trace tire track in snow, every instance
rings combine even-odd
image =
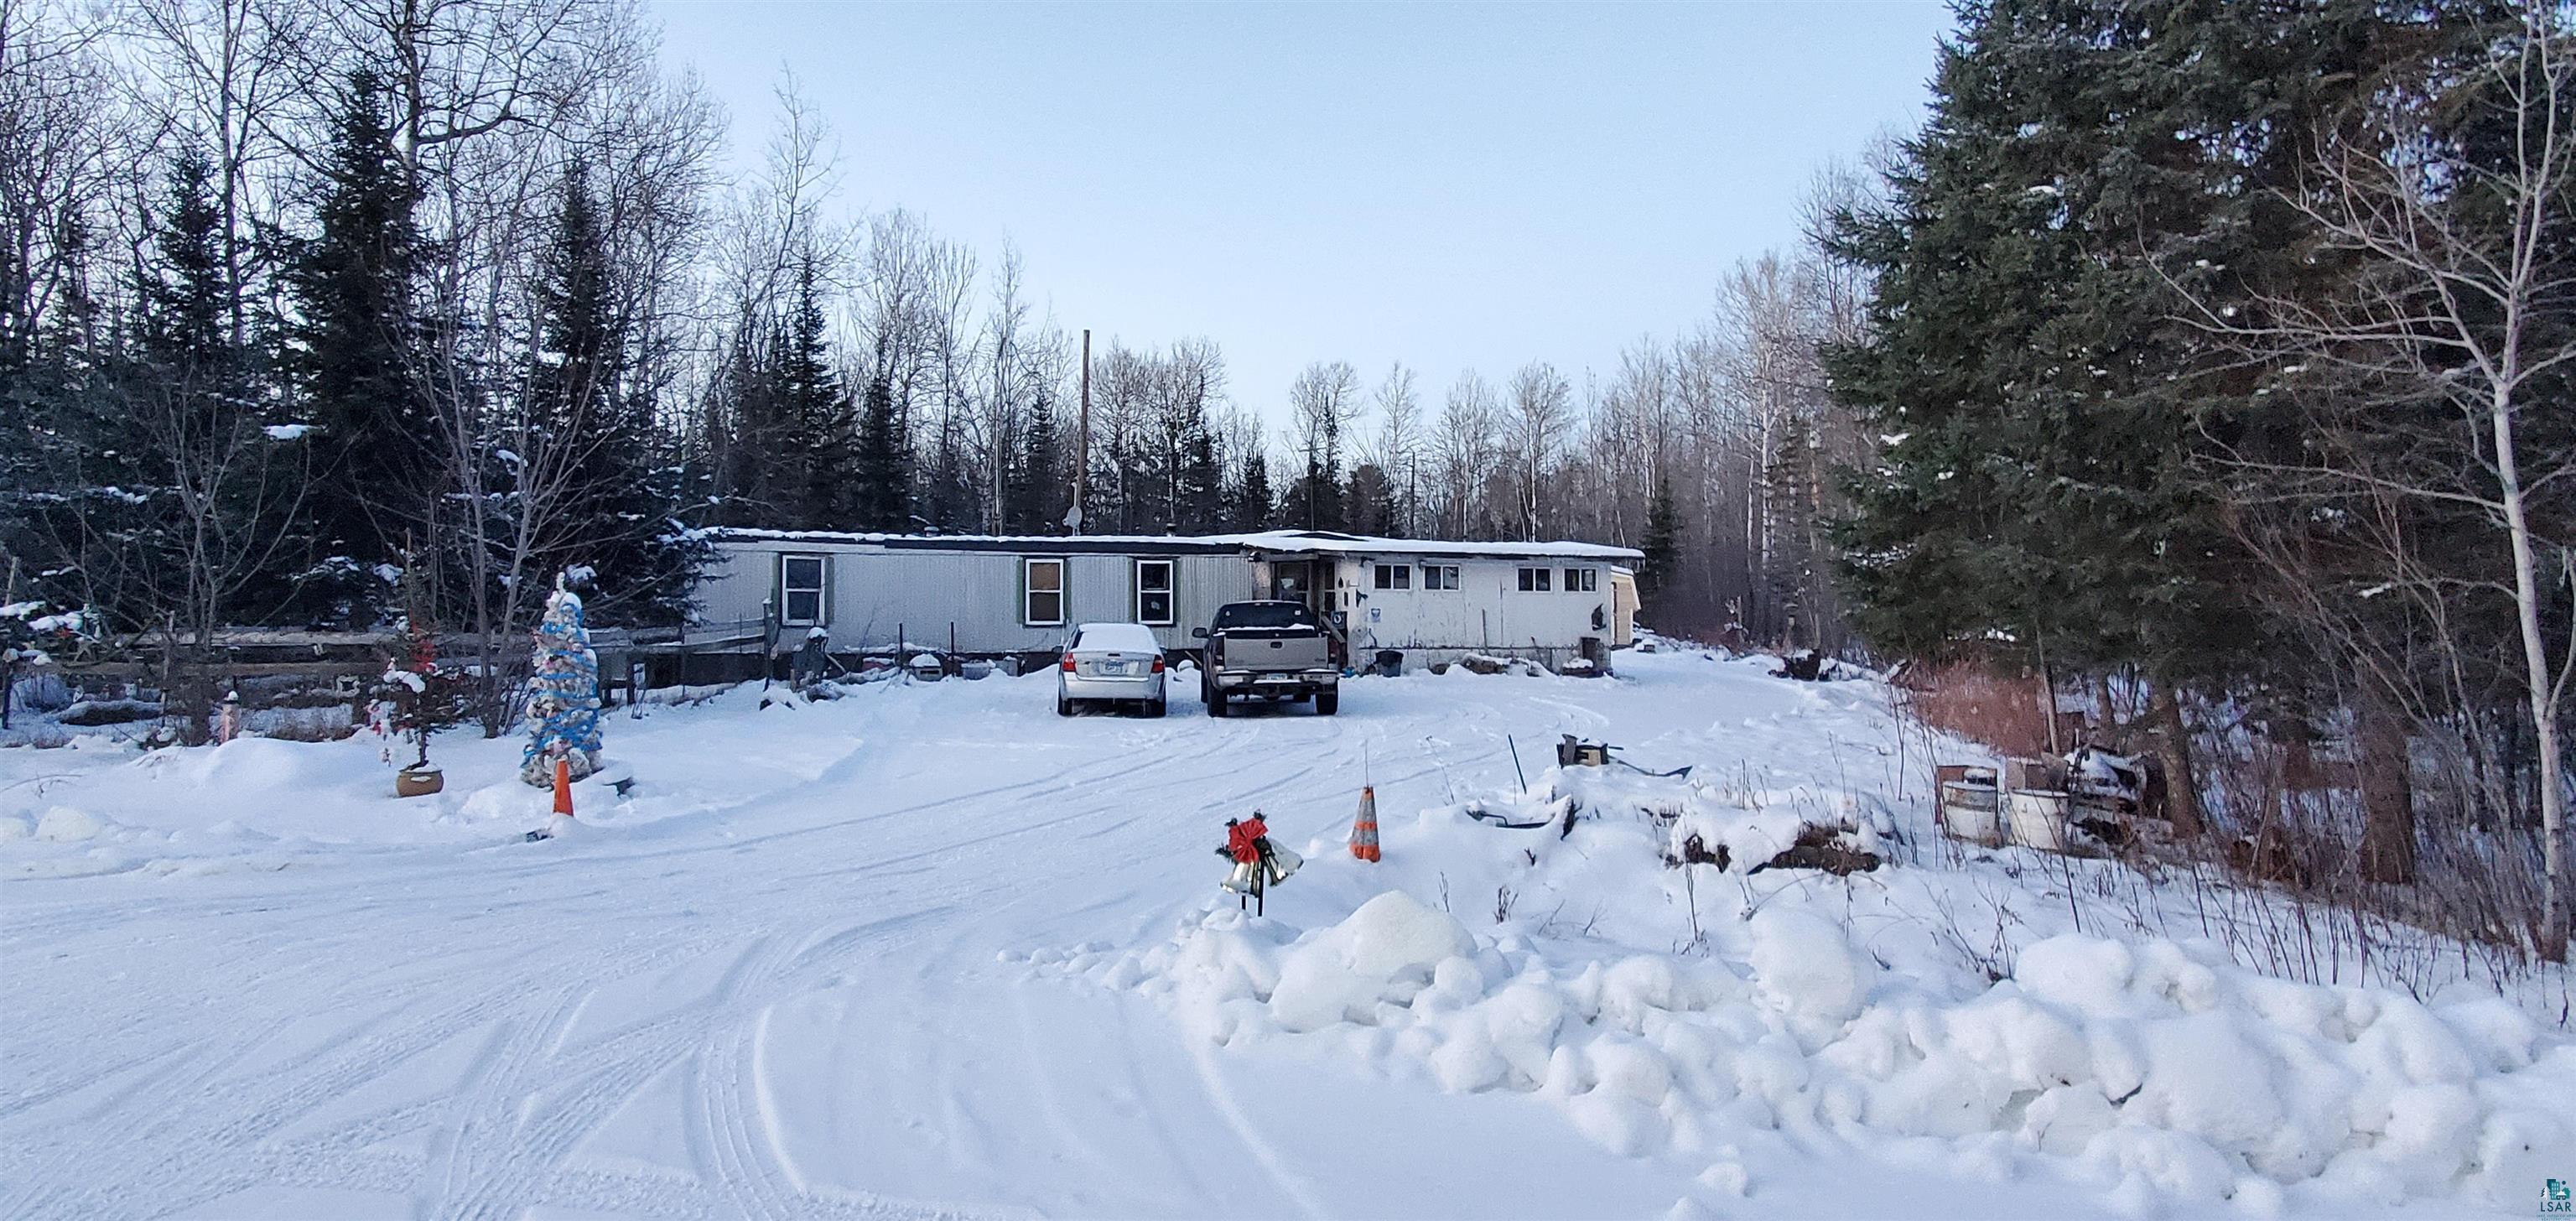
[[[884,1202],[832,1201],[797,1192],[752,1104],[747,1029],[771,1003],[821,985],[859,960],[915,961],[914,943],[935,932],[951,947],[991,935],[1025,934],[1050,908],[1042,895],[1005,901],[999,918],[955,919],[955,910],[995,908],[983,860],[1024,856],[1021,846],[1153,836],[1115,859],[1147,862],[1136,887],[1161,886],[1202,862],[1198,847],[1173,855],[1171,838],[1214,833],[1195,819],[1261,803],[1297,832],[1327,833],[1340,819],[1362,744],[1385,785],[1429,776],[1434,763],[1407,767],[1387,744],[1386,720],[1293,716],[1179,724],[1140,722],[1109,755],[1014,755],[1015,779],[814,824],[721,841],[571,840],[572,854],[466,853],[451,845],[386,851],[381,857],[411,871],[393,897],[346,898],[347,870],[319,871],[254,899],[233,895],[153,903],[161,928],[208,921],[246,930],[245,949],[296,926],[380,925],[419,896],[467,895],[433,909],[448,918],[421,929],[441,943],[486,944],[520,930],[500,953],[462,953],[433,980],[401,984],[409,1016],[360,1023],[237,1083],[215,1078],[261,1042],[163,1074],[168,1120],[121,1115],[39,1151],[54,1159],[12,1172],[19,1199],[45,1205],[10,1215],[197,1203],[261,1181],[328,1181],[332,1168],[375,1179],[408,1157],[356,1146],[443,1113],[463,1118],[438,1159],[414,1158],[424,1215],[502,1216],[533,1203],[583,1204],[599,1174],[562,1166],[569,1152],[657,1074],[691,1057],[701,1142],[715,1163],[753,1175],[740,1195],[694,1197],[714,1210],[785,1216],[899,1216],[938,1211]],[[563,1052],[546,1000],[567,979],[607,982],[713,940],[773,936],[763,963],[737,971],[705,1002]],[[487,1025],[500,1041],[463,1086],[430,1103],[406,1104],[284,1142],[275,1136],[318,1107],[372,1086],[459,1030]],[[833,860],[836,866],[722,898],[710,938],[616,935],[626,906],[686,903],[699,875],[740,876],[738,867],[694,865],[764,848],[785,860]],[[813,779],[682,816],[661,834],[689,833],[794,805],[846,803],[872,779],[858,775],[864,740]],[[383,974],[339,951],[302,955],[290,936],[249,956],[286,993],[363,993]],[[823,933],[806,878],[864,889],[874,910],[892,898],[920,911]],[[52,907],[41,923],[105,938],[132,915],[130,899]],[[161,1158],[148,1174],[123,1176],[121,1197],[59,1185],[129,1168],[94,1144],[102,1134]],[[128,1046],[153,1029],[154,1003],[107,1041]],[[1011,742],[966,741],[952,749],[965,759]],[[1479,733],[1501,718],[1478,708],[1462,724]],[[907,784],[936,783],[938,764],[899,776]],[[129,1067],[162,1076],[149,1055],[121,1058]],[[1194,886],[1173,892],[1172,909],[1197,905]],[[490,987],[457,998],[454,980],[484,980]],[[193,983],[173,985],[168,995],[221,994]],[[22,909],[12,913],[12,933],[27,935]],[[524,912],[549,921],[530,934]],[[989,806],[993,817],[954,817]]]

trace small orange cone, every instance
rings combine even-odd
[[[1379,829],[1373,787],[1364,786],[1359,808],[1352,830],[1349,843],[1350,851],[1355,858],[1377,863],[1382,860],[1379,842]]]
[[[559,755],[555,761],[554,784],[554,814],[564,817],[571,817],[574,812],[568,763],[568,759]]]

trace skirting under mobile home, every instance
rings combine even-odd
[[[1556,669],[1607,668],[1609,649],[1628,641],[1635,604],[1630,569],[1641,553],[1627,548],[1570,542],[1496,543],[1388,539],[1315,531],[1197,536],[930,536],[736,529],[714,534],[719,558],[700,578],[697,612],[707,621],[763,621],[772,656],[797,649],[819,628],[835,656],[929,649],[957,657],[1026,656],[1057,650],[1075,623],[1102,621],[1142,622],[1172,654],[1196,649],[1192,632],[1228,602],[1265,598],[1301,599],[1344,627],[1353,664],[1366,666],[1391,650],[1409,667],[1452,661],[1471,653],[1528,657]]]

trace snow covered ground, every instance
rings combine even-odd
[[[1903,746],[1875,685],[1773,681],[1759,663],[1623,653],[1618,680],[1423,675],[1350,682],[1340,715],[1206,720],[1178,682],[1170,719],[1056,718],[1050,676],[866,687],[828,704],[761,709],[756,689],[607,723],[608,753],[637,779],[626,798],[584,783],[576,834],[529,844],[549,799],[516,782],[517,743],[441,738],[448,793],[398,802],[375,744],[250,741],[144,755],[90,736],[78,748],[0,753],[0,1216],[236,1217],[1601,1216],[2534,1215],[2549,1177],[2576,1181],[2576,1044],[2544,1014],[2466,985],[2428,992],[2287,983],[2241,970],[2210,944],[2152,936],[2103,910],[2187,909],[2191,900],[2014,850],[1953,861],[1929,843],[1920,745]],[[1255,808],[1310,863],[1252,920],[1216,890],[1223,819]],[[1807,820],[1846,820],[1899,866],[1849,878],[1749,867]],[[1548,767],[1557,733],[1611,740],[1648,767],[1694,766],[1693,783]],[[1357,863],[1340,849],[1365,775],[1384,819],[1385,863]],[[1546,814],[1559,788],[1585,806],[1573,834],[1484,826],[1463,809]],[[1661,855],[1688,831],[1730,848],[1731,865],[1667,869]],[[2066,887],[2098,890],[2079,931]],[[1538,794],[1521,796],[1505,734]]]

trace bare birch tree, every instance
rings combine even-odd
[[[2519,28],[2499,31],[2491,58],[2450,89],[2476,112],[2450,116],[2411,98],[2383,97],[2359,131],[2329,138],[2307,179],[2284,197],[2320,233],[2326,250],[2353,258],[2356,271],[2332,297],[2264,297],[2254,318],[2201,305],[2201,324],[2299,370],[2330,369],[2360,384],[2400,388],[2407,400],[2448,405],[2450,429],[2423,439],[2460,461],[2411,464],[2397,471],[2362,463],[2235,455],[2237,467],[2261,477],[2459,509],[2491,524],[2495,552],[2487,586],[2510,601],[2518,635],[2520,683],[2535,739],[2545,895],[2536,949],[2548,959],[2564,961],[2568,943],[2567,774],[2563,715],[2576,668],[2576,640],[2553,640],[2547,626],[2553,604],[2576,575],[2563,505],[2576,477],[2576,447],[2535,445],[2534,429],[2553,411],[2563,441],[2565,404],[2543,401],[2544,388],[2563,387],[2576,363],[2576,329],[2567,319],[2576,298],[2576,262],[2565,253],[2576,232],[2576,52],[2564,8],[2526,3]],[[2382,397],[2371,407],[2389,414],[2358,426],[2404,428],[2399,403]],[[2498,136],[2494,147],[2475,146],[2458,136],[2464,127]],[[2544,494],[2562,508],[2545,519],[2535,512]]]

